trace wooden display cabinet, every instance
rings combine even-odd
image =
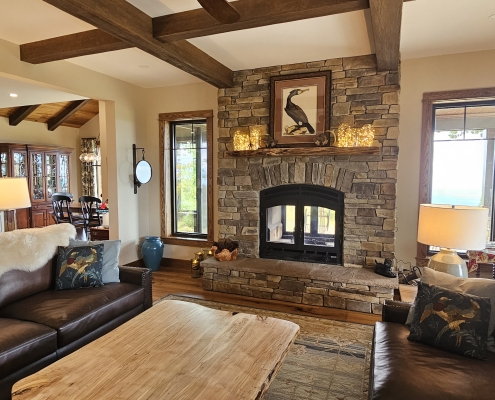
[[[70,165],[72,149],[63,147],[7,143],[0,143],[0,177],[6,176],[11,177],[27,177],[32,207],[24,210],[17,210],[17,228],[42,227],[54,224],[53,211],[51,203],[51,194],[58,192],[70,192]]]

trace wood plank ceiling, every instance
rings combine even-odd
[[[379,71],[397,70],[400,62],[399,45],[403,0],[239,0],[231,3],[240,15],[239,21],[228,24],[220,23],[211,17],[203,8],[152,18],[125,0],[109,0],[102,2],[91,0],[43,0],[46,2],[96,27],[98,29],[20,45],[21,60],[35,64],[128,48],[136,47],[219,88],[231,87],[233,83],[233,71],[190,43],[186,39],[251,28],[361,10],[370,9],[372,27],[370,41],[375,44]]]
[[[90,99],[84,100],[70,101],[18,107],[0,108],[0,117],[9,118],[9,124],[13,126],[18,125],[22,120],[47,124],[47,129],[52,131],[59,126],[63,126],[77,128],[81,127],[99,113],[99,104],[98,100]]]

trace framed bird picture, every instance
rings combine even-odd
[[[270,132],[274,139],[280,145],[306,145],[313,144],[317,135],[330,129],[331,77],[331,71],[276,76],[272,76],[270,80],[271,95],[270,116]]]

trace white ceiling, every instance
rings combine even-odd
[[[373,44],[369,42],[366,21],[367,11],[356,12],[312,19],[192,39],[192,43],[233,70],[367,54],[372,51]],[[491,49],[495,49],[495,19],[487,19],[495,13],[495,0],[416,0],[404,3],[401,46],[401,54],[404,59]],[[0,0],[0,38],[15,43],[20,44],[87,30],[93,27],[59,10],[40,0]],[[129,49],[76,58],[68,61],[145,88],[168,86],[198,82],[198,79],[137,49]],[[198,8],[197,0],[127,0],[131,3],[153,17]]]
[[[30,105],[48,103],[85,99],[86,98],[46,87],[36,86],[31,83],[11,79],[0,76],[0,108],[15,107],[26,105]],[[10,97],[11,92],[17,94],[17,97]]]

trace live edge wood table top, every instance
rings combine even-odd
[[[282,363],[299,330],[298,325],[288,321],[241,313],[235,313],[207,308],[196,304],[175,300],[164,300],[102,337],[40,371],[16,383],[12,391],[12,398],[16,400],[24,399],[105,400],[135,399],[220,400],[261,399]]]

